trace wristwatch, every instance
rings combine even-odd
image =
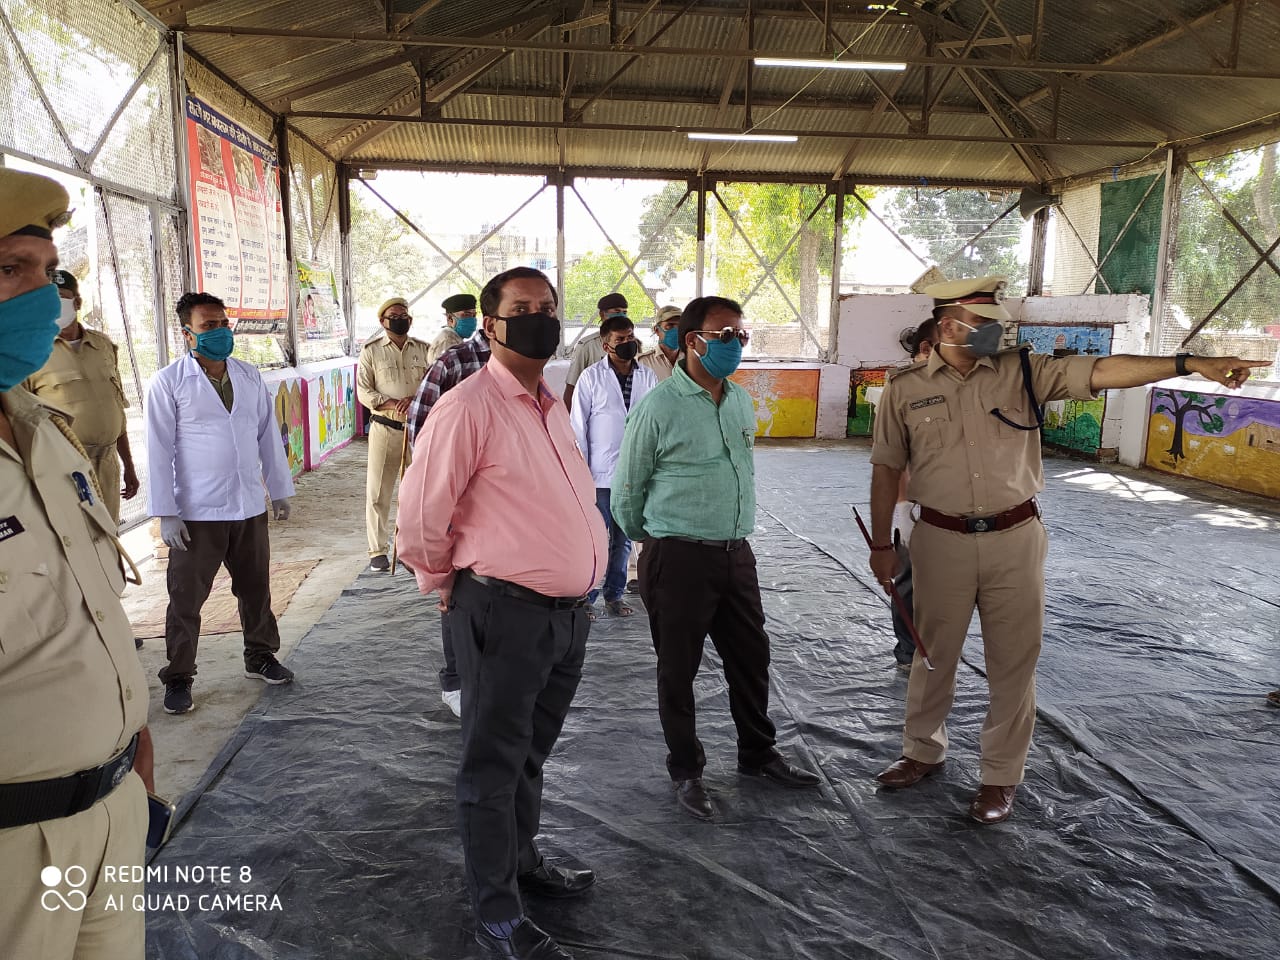
[[[1189,371],[1187,365],[1188,359],[1194,356],[1190,353],[1178,353],[1175,357],[1176,364],[1175,368],[1177,376],[1189,376]]]

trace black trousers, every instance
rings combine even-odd
[[[169,601],[166,613],[166,647],[168,664],[158,672],[163,683],[194,678],[201,619],[200,613],[220,567],[225,565],[230,575],[232,593],[236,597],[244,638],[244,659],[247,667],[254,668],[279,651],[280,643],[277,621],[271,609],[270,581],[270,553],[267,513],[239,521],[186,521],[190,538],[185,551],[170,550],[167,573]]]
[[[489,922],[511,920],[523,915],[516,874],[535,868],[541,858],[534,840],[539,830],[543,784],[542,767],[557,740],[581,676],[589,625],[586,608],[557,611],[508,596],[463,577],[455,583],[448,616],[462,690],[462,741],[457,783],[457,804],[467,881],[478,919]]]
[[[670,539],[647,540],[638,564],[640,594],[647,610],[657,659],[658,712],[668,748],[667,767],[673,781],[701,777],[706,755],[697,736],[693,684],[703,656],[704,640],[709,635],[723,662],[732,716],[737,729],[739,763],[761,766],[775,756],[776,730],[768,715],[770,647],[760,598],[755,559],[748,543],[732,551]]]
[[[450,625],[449,613],[447,611],[441,615],[441,635],[444,658],[444,665],[438,673],[442,691],[447,692],[457,691],[461,689],[461,683],[458,673],[457,663],[452,632]]]

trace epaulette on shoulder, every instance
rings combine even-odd
[[[921,360],[902,367],[892,368],[886,371],[885,378],[887,383],[906,373],[922,369],[927,366],[927,360]]]

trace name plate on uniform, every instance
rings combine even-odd
[[[16,516],[11,516],[6,518],[0,519],[0,542],[24,532],[24,528]]]
[[[934,405],[945,403],[945,396],[939,395],[912,402],[909,406],[911,410],[919,409]]]

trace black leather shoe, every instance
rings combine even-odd
[[[682,808],[688,813],[696,818],[703,820],[712,820],[715,811],[701,778],[674,781],[676,799]]]
[[[492,936],[482,925],[476,928],[475,940],[495,955],[513,960],[573,960],[572,955],[559,946],[554,940],[526,917],[514,930],[509,940]]]
[[[548,864],[545,858],[533,870],[518,874],[517,880],[520,887],[526,892],[546,897],[563,899],[576,897],[585,893],[595,882],[594,873],[590,870],[577,870]]]
[[[819,776],[807,770],[791,765],[780,756],[776,756],[764,765],[758,767],[754,767],[739,763],[738,768],[739,772],[749,776],[763,777],[792,788],[806,788],[818,786],[821,781]]]

